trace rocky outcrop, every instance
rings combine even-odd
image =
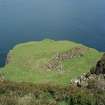
[[[5,63],[8,64],[12,61],[11,60],[12,56],[10,52],[7,54],[6,61]]]
[[[5,52],[0,52],[0,67],[4,67],[5,65],[6,57],[7,53]]]
[[[85,74],[84,72],[81,76],[76,79],[72,80],[71,83],[74,84],[79,87],[83,87],[96,90],[101,91],[105,91],[105,54],[103,54],[103,55],[99,61],[97,62],[96,67],[91,68],[89,72]]]
[[[94,73],[97,75],[101,74],[105,74],[105,54],[104,54],[101,59],[97,62],[96,67]]]

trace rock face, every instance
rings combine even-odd
[[[105,74],[105,54],[104,54],[101,59],[97,62],[95,70],[95,74],[97,75],[101,74]]]
[[[6,59],[6,64],[9,64],[11,61],[12,56],[11,53],[8,53]]]
[[[1,53],[3,52],[0,52],[0,67],[6,66],[5,65],[6,57],[7,53],[5,52]]]

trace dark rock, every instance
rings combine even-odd
[[[89,71],[87,74],[86,72],[85,78],[88,79],[91,74]]]
[[[91,68],[89,72],[85,74],[84,72],[84,74],[79,77],[81,78],[78,78],[75,80],[80,82],[75,82],[74,80],[74,85],[75,83],[77,87],[86,88],[91,89],[95,91],[105,91],[105,53],[102,57],[97,63],[95,67]]]
[[[97,62],[95,70],[95,74],[97,75],[101,74],[105,74],[105,54],[104,54],[101,59]]]
[[[5,66],[6,56],[7,58],[7,53],[5,52],[0,52],[0,67],[4,67]]]

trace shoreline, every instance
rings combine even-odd
[[[20,43],[15,44],[13,47],[8,49],[9,50],[3,50],[5,51],[1,50],[0,53],[0,68],[4,67],[6,63],[7,57],[8,59],[9,52],[17,46],[27,44],[25,43],[29,44],[28,43],[36,42],[47,41],[45,40],[52,41],[69,41],[67,42],[72,41],[74,43],[80,44],[88,47],[96,50],[100,52],[104,52],[104,50],[100,50],[97,48],[91,46],[84,43],[74,41],[70,40],[58,40],[50,39],[44,38],[46,39],[39,40],[35,41],[37,40],[33,41],[34,40],[30,41],[25,42],[27,41],[24,42],[24,41]]]
[[[0,52],[0,68],[4,67],[5,65],[8,53],[9,52],[5,53],[7,52],[3,53],[5,52]]]

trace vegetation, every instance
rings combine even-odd
[[[17,46],[10,51],[8,55],[7,64],[0,72],[6,77],[4,78],[11,81],[24,82],[30,82],[38,84],[43,84],[45,83],[63,85],[68,85],[70,82],[70,80],[79,76],[83,73],[88,71],[92,66],[96,64],[96,62],[100,57],[102,54],[94,49],[90,48],[87,47],[77,43],[75,43],[68,41],[57,41],[46,39],[47,40],[31,42],[17,45]],[[63,53],[79,46],[81,48],[87,49],[83,55],[84,56],[77,57],[73,57],[75,58],[65,60],[60,62],[61,65],[60,66],[62,66],[62,70],[59,69],[59,67],[58,68],[50,69],[46,68],[45,64],[46,65],[57,53]],[[79,52],[77,51],[76,51],[74,52]]]
[[[101,91],[95,91],[88,89],[83,88],[79,88],[75,86],[71,85],[67,86],[51,85],[48,84],[44,85],[37,85],[29,83],[19,83],[7,81],[3,81],[5,82],[0,82],[0,105],[105,105],[105,92]]]
[[[46,40],[34,42],[31,42],[17,45],[17,46],[10,51],[7,58],[7,63],[5,67],[1,69],[0,74],[0,105],[105,105],[105,58],[105,54],[97,63],[97,61],[102,55],[103,54],[94,49],[90,48],[87,47],[80,44],[67,41],[57,41],[51,40]],[[79,75],[80,77],[81,82],[79,85],[72,83],[71,84],[69,80],[77,78]],[[84,77],[83,73],[87,73]],[[85,79],[81,80],[83,77],[84,78]],[[93,66],[96,65],[95,67]]]

